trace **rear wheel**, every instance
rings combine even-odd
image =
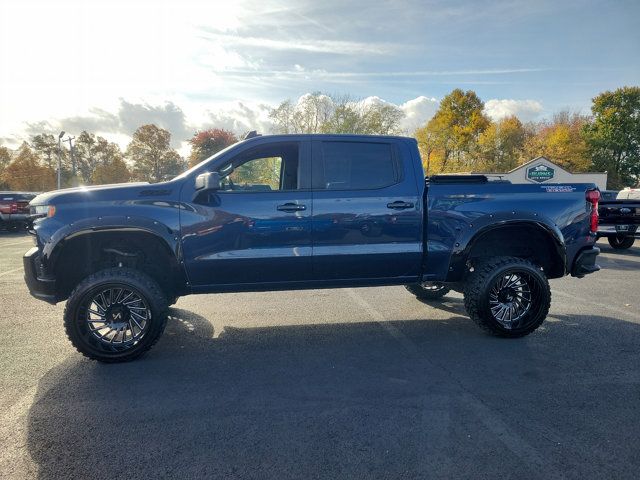
[[[112,268],[92,274],[81,282],[73,291],[67,302],[64,315],[66,332],[71,342],[78,351],[89,358],[103,362],[122,362],[132,360],[148,350],[156,343],[164,330],[167,318],[167,302],[160,288],[154,280],[145,274],[131,269],[121,268]]]
[[[464,292],[465,307],[471,319],[483,329],[493,335],[512,338],[525,336],[538,328],[547,316],[550,305],[551,293],[547,279],[542,270],[529,261],[515,257],[495,257],[478,264],[468,278]]]
[[[428,300],[439,300],[451,290],[441,283],[435,282],[422,282],[422,283],[406,285],[405,288],[419,299]]]
[[[633,246],[634,242],[635,242],[635,238],[630,236],[625,237],[615,236],[611,236],[607,238],[609,243],[614,249],[627,249]]]

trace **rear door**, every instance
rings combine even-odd
[[[318,281],[399,279],[416,280],[420,271],[422,246],[422,209],[409,149],[401,142],[396,142],[391,139],[343,140],[339,136],[313,141],[313,164],[312,168],[313,206],[312,226],[313,232],[313,276]]]

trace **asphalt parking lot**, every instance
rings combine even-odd
[[[602,271],[582,280],[568,278],[552,281],[553,299],[550,317],[536,333],[517,341],[485,336],[465,315],[460,294],[450,294],[440,307],[419,302],[401,287],[195,296],[182,298],[172,310],[166,333],[154,349],[141,359],[129,364],[104,365],[84,359],[71,348],[62,327],[63,304],[53,307],[31,298],[22,280],[21,256],[32,244],[26,235],[0,233],[0,477],[7,478],[301,478],[638,478],[640,464],[640,241],[630,250],[619,254],[600,241]]]

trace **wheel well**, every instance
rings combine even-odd
[[[528,224],[520,224],[516,225],[506,225],[481,233],[474,239],[466,259],[472,264],[479,259],[487,257],[504,256],[512,256],[526,259],[543,268],[547,278],[555,278],[562,277],[565,273],[565,262],[564,253],[559,243],[554,237],[552,233],[539,226]]]
[[[131,268],[141,271],[152,277],[159,285],[169,301],[185,292],[186,279],[176,257],[164,240],[149,232],[128,232],[88,232],[64,241],[55,259],[54,272],[56,280],[56,296],[59,301],[68,298],[71,292],[81,280],[91,274],[103,269],[120,266]]]

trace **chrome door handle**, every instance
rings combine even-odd
[[[289,212],[301,211],[306,210],[306,205],[297,204],[293,203],[286,203],[284,204],[276,206],[278,211]]]
[[[394,201],[396,202],[389,203],[387,204],[387,208],[394,209],[406,209],[413,208],[415,203],[399,201]]]

